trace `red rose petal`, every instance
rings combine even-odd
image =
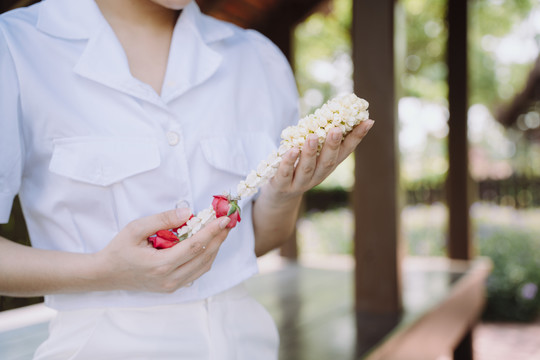
[[[156,235],[161,238],[171,241],[178,241],[178,239],[177,237],[172,231],[168,230],[160,230],[156,232]]]
[[[227,224],[227,226],[225,227],[232,229],[230,228],[234,228],[236,226],[237,222],[240,222],[240,215],[238,211],[235,212],[228,217],[232,220]]]
[[[152,244],[154,248],[158,249],[162,249],[169,248],[177,244],[179,241],[175,236],[176,240],[174,241],[167,239],[165,239],[159,236],[158,236],[151,238],[153,239]]]
[[[231,206],[227,197],[225,196],[219,195],[215,195],[213,196],[214,198],[212,204],[213,209],[216,213],[216,217],[220,218],[218,217],[226,216],[229,210],[230,206]]]

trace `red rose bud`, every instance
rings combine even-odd
[[[156,232],[156,235],[148,238],[148,240],[154,248],[158,249],[162,249],[169,248],[177,244],[179,240],[175,234],[171,231],[167,230],[161,230]]]
[[[218,195],[214,197],[212,204],[213,209],[216,213],[216,217],[228,216],[232,220],[228,223],[227,228],[234,228],[237,223],[241,221],[240,212],[240,208],[237,203],[237,200],[233,200],[226,196]]]
[[[227,228],[232,228],[236,226],[236,223],[241,221],[240,213],[240,209],[237,205],[237,209],[228,217],[232,220],[227,224]]]
[[[218,196],[213,196],[212,206],[214,210],[216,213],[216,217],[219,217],[226,216],[229,210],[229,201],[226,196],[220,195],[216,195]]]

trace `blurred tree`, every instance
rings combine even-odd
[[[540,32],[540,26],[535,26],[534,13],[540,14],[540,6],[536,0],[470,0],[469,28],[470,104],[482,104],[493,114],[521,88],[538,52],[538,45],[534,40],[534,35]],[[303,115],[311,112],[331,97],[343,92],[353,91],[350,30],[352,0],[334,0],[325,4],[323,8],[297,27],[295,34],[295,55],[294,64],[300,96],[300,101]],[[447,91],[446,43],[447,39],[446,0],[402,0],[401,5],[405,12],[406,22],[406,51],[400,68],[404,69],[399,79],[403,96],[420,98],[426,104],[433,103],[444,109],[447,105]],[[410,148],[402,148],[403,162],[427,158],[438,166],[421,167],[422,174],[404,173],[405,181],[416,181],[424,178],[443,181],[446,170],[446,146],[444,128],[439,127],[434,136],[432,130],[423,131],[425,138],[423,150],[416,148],[414,154],[410,153]],[[523,139],[517,134],[511,134],[509,138],[515,150],[504,152],[509,157],[515,156],[521,159],[530,159],[531,151],[528,145],[519,144]],[[486,153],[495,157],[494,161],[500,161],[499,143],[489,139],[479,140],[478,145],[491,144],[492,149]],[[515,173],[523,173],[539,160],[514,162],[511,167]],[[411,140],[411,130],[399,138]],[[410,124],[401,123],[401,130],[405,130]],[[348,185],[333,184],[346,189]],[[512,46],[519,46],[518,50],[514,52]],[[498,128],[498,132],[504,133],[504,129]],[[509,145],[503,143],[505,150]],[[427,128],[431,125],[422,124]]]
[[[522,87],[534,59],[529,58],[524,54],[519,58],[504,58],[503,52],[512,50],[504,48],[504,39],[513,31],[517,31],[530,14],[534,7],[539,5],[536,0],[470,0],[469,29],[469,48],[470,104],[482,103],[492,110],[497,105],[506,100]],[[407,55],[405,61],[405,73],[401,81],[406,96],[414,96],[435,101],[446,101],[447,93],[446,77],[447,71],[445,62],[446,52],[447,28],[445,20],[446,0],[401,0],[407,15]]]
[[[294,45],[294,67],[299,91],[301,98],[300,103],[303,115],[310,113],[330,98],[340,93],[353,91],[352,74],[351,45],[350,30],[352,18],[352,0],[335,0],[327,2],[320,11],[312,15],[297,27],[294,34],[295,38]]]
[[[518,52],[523,51],[518,57],[506,57],[503,52],[512,51],[512,48],[505,47],[505,38],[512,32],[519,33],[519,28],[529,16],[534,7],[538,8],[538,0],[476,0],[470,2],[471,8],[469,23],[470,55],[470,104],[479,103],[485,104],[490,110],[494,110],[497,105],[507,101],[518,91],[523,87],[527,75],[531,69],[534,58],[529,58],[524,52],[524,48],[520,47],[520,42],[527,41],[521,36],[515,36],[513,46],[517,47]],[[538,52],[537,44],[533,44],[536,48],[536,56]],[[529,41],[535,41],[532,37]]]

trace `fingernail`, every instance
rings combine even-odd
[[[333,131],[331,135],[332,139],[332,140],[336,141],[341,140],[342,134],[340,131]]]
[[[229,217],[225,216],[219,223],[220,230],[221,229],[225,229],[228,224],[231,220]]]
[[[299,152],[298,148],[295,148],[291,149],[289,153],[290,159],[294,159],[293,160],[297,158],[299,154]]]
[[[177,215],[179,219],[184,220],[190,216],[191,214],[191,213],[190,209],[186,208],[179,208],[175,209]]]
[[[372,125],[373,127],[374,121],[372,120],[367,120],[367,128],[368,130],[371,129]]]
[[[318,145],[318,137],[317,137],[310,135],[308,138],[308,144],[311,149],[316,149]]]

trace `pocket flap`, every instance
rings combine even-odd
[[[52,172],[75,180],[102,186],[108,186],[129,177],[158,167],[160,163],[159,149],[154,140],[146,138],[128,138],[124,139],[108,138],[92,138],[78,137],[76,138],[66,138],[53,140],[54,148],[49,170]]]
[[[276,147],[268,135],[261,133],[242,133],[229,136],[215,137],[201,140],[201,144],[203,153],[208,162],[214,167],[221,170],[246,177],[251,170],[255,170],[260,161],[265,160]]]

